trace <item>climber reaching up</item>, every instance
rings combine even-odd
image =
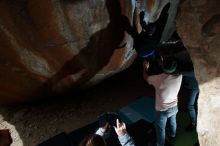
[[[147,20],[146,12],[145,11],[141,11],[139,14],[139,22],[141,26],[142,29],[139,34],[138,29],[138,28],[136,25],[137,23],[134,24],[134,28],[136,29],[136,33],[137,34],[133,35],[134,43],[134,48],[137,52],[138,56],[144,60],[151,61],[156,59],[157,55],[157,47],[161,39],[162,34],[168,17],[168,12],[170,5],[170,3],[167,3],[161,12],[160,16],[157,20],[156,22],[150,23],[146,22]]]

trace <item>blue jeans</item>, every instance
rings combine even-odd
[[[195,106],[197,96],[199,92],[199,89],[188,89],[188,96],[187,107],[190,117],[191,123],[194,125],[196,125],[197,121],[197,113],[195,108],[196,104]]]
[[[176,119],[176,115],[178,111],[178,107],[176,106],[174,107],[167,109],[169,110],[163,111],[156,111],[156,118],[155,122],[156,132],[157,142],[157,146],[164,146],[165,142],[165,130],[167,121],[169,118],[169,122],[170,130],[169,136],[174,137],[176,136],[176,126],[177,128]]]

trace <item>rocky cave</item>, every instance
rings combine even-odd
[[[13,141],[12,146],[30,146],[35,145],[63,131],[68,132],[81,127],[93,121],[102,113],[108,111],[113,111],[146,94],[153,94],[144,81],[138,66],[137,55],[133,47],[133,39],[121,26],[124,18],[131,26],[134,18],[135,3],[139,3],[139,8],[148,12],[149,21],[153,22],[157,20],[163,7],[170,1],[169,16],[161,40],[166,41],[177,30],[193,62],[197,79],[199,83],[200,91],[198,102],[198,117],[197,130],[200,146],[220,146],[220,129],[218,116],[220,111],[220,56],[220,10],[220,2],[216,0],[136,0],[47,0],[0,0],[0,7],[0,80],[0,129],[10,129]]]

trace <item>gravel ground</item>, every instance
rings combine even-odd
[[[59,99],[51,99],[48,101],[42,101],[38,103],[33,104],[28,104],[10,107],[0,107],[0,129],[8,128],[11,132],[13,140],[12,146],[33,146],[42,142],[54,136],[59,133],[64,132],[68,133],[76,129],[84,126],[96,120],[98,116],[104,112],[109,111],[114,111],[139,98],[145,95],[152,95],[152,88],[147,85],[142,79],[142,72],[140,68],[140,64],[136,63],[128,69],[116,75],[89,89],[81,91],[81,93],[76,94],[71,92],[67,94],[59,95]]]

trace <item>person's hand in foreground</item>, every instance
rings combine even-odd
[[[116,121],[116,127],[114,127],[115,131],[116,132],[118,136],[122,136],[126,134],[127,132],[125,123],[123,122],[120,123],[118,118]]]
[[[106,126],[100,127],[101,132],[105,133],[107,131],[109,131],[107,130],[111,127],[110,126],[108,122],[104,125]]]

